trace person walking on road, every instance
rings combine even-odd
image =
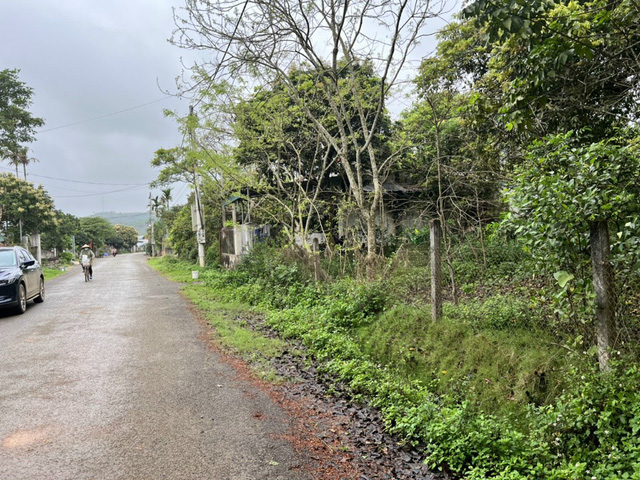
[[[85,267],[86,263],[88,263],[90,278],[92,279],[93,272],[92,268],[94,259],[95,259],[95,255],[93,251],[89,245],[86,244],[81,247],[81,249],[79,253],[80,263],[83,268]]]

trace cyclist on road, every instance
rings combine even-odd
[[[95,259],[95,255],[89,245],[85,244],[81,248],[79,255],[81,266],[84,268],[87,263],[89,269],[90,279],[92,279],[93,272],[92,268],[94,259]]]

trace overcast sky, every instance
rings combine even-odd
[[[87,216],[100,211],[134,212],[147,209],[149,189],[146,185],[158,174],[149,163],[158,148],[175,146],[182,141],[173,120],[163,117],[163,109],[168,108],[184,114],[188,113],[188,101],[166,96],[159,87],[175,92],[175,77],[181,74],[181,57],[192,55],[167,43],[173,28],[172,5],[179,6],[180,0],[0,0],[0,69],[20,69],[19,78],[35,90],[31,112],[46,121],[29,153],[40,161],[27,167],[28,180],[44,186],[54,199],[57,208],[77,216]],[[174,191],[175,201],[184,203],[189,188],[176,185]],[[11,166],[0,162],[0,171],[10,171]]]
[[[54,199],[57,208],[80,217],[103,211],[138,212],[148,209],[149,182],[155,179],[157,171],[149,166],[155,150],[179,145],[182,140],[173,121],[163,116],[163,108],[173,109],[182,115],[188,114],[188,101],[165,95],[161,89],[175,92],[175,79],[183,70],[181,58],[188,66],[198,59],[195,53],[178,49],[168,42],[174,27],[171,7],[182,7],[182,0],[0,0],[0,69],[20,69],[19,78],[35,90],[31,112],[46,121],[29,151],[39,162],[28,166],[28,180],[42,184]],[[435,43],[432,37],[414,53],[416,63],[434,49]],[[189,190],[187,186],[174,185],[174,203],[185,203]],[[401,101],[389,108],[399,110],[409,105]],[[11,171],[11,166],[0,162],[0,172]],[[447,2],[454,11],[456,1]]]

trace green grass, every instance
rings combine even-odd
[[[43,272],[45,280],[50,280],[66,273],[67,271],[60,270],[59,268],[43,268]],[[68,266],[67,269],[69,268]]]
[[[197,265],[182,261],[174,257],[158,257],[154,258],[149,258],[147,261],[149,266],[150,266],[171,280],[180,283],[191,283],[195,281],[192,277],[192,271],[200,271],[203,269]]]
[[[435,324],[431,321],[430,311],[402,305],[389,309],[368,325],[359,329],[356,337],[366,353],[374,362],[391,366],[408,380],[416,380],[433,386],[441,394],[470,401],[482,411],[493,412],[512,412],[531,402],[542,404],[551,401],[562,386],[561,363],[564,351],[553,344],[552,339],[541,333],[533,335],[531,331],[482,329],[451,318],[443,320]]]
[[[320,374],[333,381],[337,391],[351,393],[352,401],[367,403],[380,411],[388,431],[406,443],[423,446],[425,459],[432,468],[446,467],[455,477],[470,480],[563,480],[640,478],[640,368],[618,351],[610,374],[599,373],[595,347],[581,335],[560,334],[549,321],[548,308],[540,303],[539,282],[516,282],[520,270],[517,255],[510,264],[488,261],[487,273],[480,280],[470,264],[461,269],[468,273],[458,305],[446,301],[442,320],[431,323],[425,266],[398,260],[396,270],[375,283],[348,277],[317,285],[311,281],[303,263],[267,246],[255,249],[233,273],[212,268],[201,271],[202,282],[191,282],[192,266],[173,259],[153,260],[153,264],[171,278],[186,282],[183,290],[214,327],[216,341],[249,359],[268,377],[267,358],[280,356],[286,345],[280,340],[271,340],[250,327],[265,321],[285,337],[301,341]]]

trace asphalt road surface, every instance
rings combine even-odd
[[[288,431],[289,419],[264,393],[243,379],[198,337],[202,330],[178,292],[179,286],[159,276],[146,265],[145,255],[135,254],[97,260],[92,281],[85,284],[80,267],[46,284],[46,301],[41,304],[30,303],[24,316],[0,312],[0,480],[95,480],[280,479],[304,479],[304,461],[281,436]]]

